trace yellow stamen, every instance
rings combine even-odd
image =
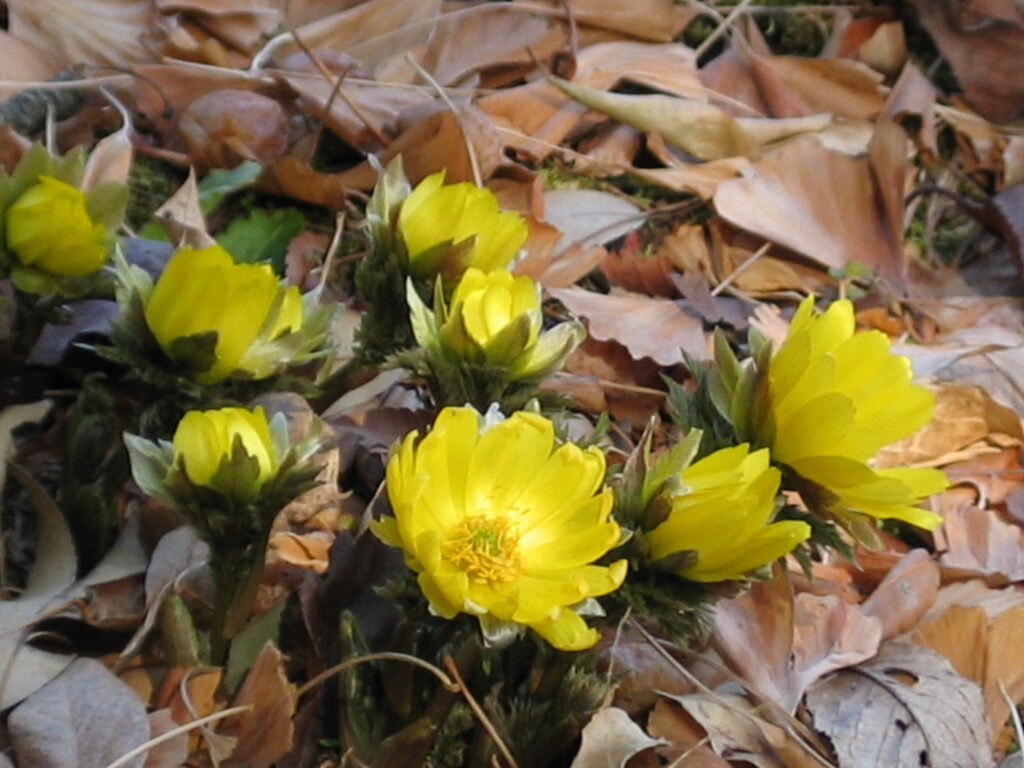
[[[441,549],[442,556],[449,560],[459,569],[465,571],[473,581],[484,583],[497,583],[509,581],[517,577],[520,569],[520,561],[518,549],[519,535],[518,528],[510,518],[485,515],[477,515],[467,519],[451,530]]]

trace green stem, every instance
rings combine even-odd
[[[210,636],[211,663],[216,666],[222,666],[226,663],[231,640],[243,627],[250,613],[263,573],[268,532],[256,546],[239,549],[230,549],[226,552],[215,554],[210,566],[214,572],[216,592]]]

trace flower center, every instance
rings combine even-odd
[[[467,519],[451,530],[441,549],[441,554],[475,581],[490,583],[510,581],[518,575],[520,564],[518,549],[519,533],[518,528],[510,518],[485,515],[477,515]]]

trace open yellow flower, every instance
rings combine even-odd
[[[38,182],[22,193],[6,211],[6,236],[7,246],[21,264],[56,276],[75,277],[95,272],[106,263],[109,251],[106,227],[90,218],[82,192],[74,186],[48,176],[40,176]]]
[[[259,490],[262,484],[276,473],[279,463],[265,413],[261,406],[250,411],[244,408],[225,408],[217,410],[187,412],[179,423],[172,439],[174,463],[182,468],[192,484],[213,488],[227,496],[249,496]],[[239,486],[239,477],[233,473],[221,473],[222,466],[231,462],[236,446],[240,446],[246,456],[255,460],[255,475]]]
[[[791,324],[787,337],[770,362],[768,370],[769,419],[754,428],[761,443],[769,446],[773,459],[819,487],[817,502],[837,514],[850,511],[878,518],[894,518],[931,530],[941,522],[941,517],[917,506],[923,498],[947,487],[945,475],[938,470],[909,468],[873,469],[867,463],[880,448],[912,433],[931,418],[935,400],[927,389],[911,383],[912,373],[909,359],[891,354],[889,337],[879,331],[855,332],[854,308],[849,300],[836,301],[823,313],[815,314],[811,297],[801,304]]]
[[[523,411],[482,430],[480,414],[469,408],[445,408],[422,441],[414,431],[397,447],[387,466],[387,491],[395,515],[374,523],[374,529],[385,542],[403,549],[407,564],[418,573],[418,582],[434,613],[449,619],[461,612],[476,615],[487,637],[502,637],[515,624],[530,627],[559,650],[582,650],[595,644],[599,633],[588,625],[573,606],[616,590],[624,580],[627,565],[623,559],[605,567],[591,564],[619,543],[620,527],[611,519],[612,491],[602,488],[605,466],[603,454],[596,448],[582,449],[570,443],[554,448],[554,427],[548,419]]]
[[[184,247],[171,257],[145,304],[144,315],[149,328],[169,359],[188,369],[200,383],[214,383],[235,372],[242,372],[255,378],[263,378],[272,374],[282,361],[263,354],[261,346],[285,333],[298,330],[303,324],[302,298],[297,287],[282,287],[268,265],[237,264],[223,248],[215,245],[200,250]],[[216,334],[212,360],[196,360],[194,347],[186,340],[211,333]]]
[[[678,552],[693,551],[697,558],[679,570],[680,575],[695,581],[712,582],[739,578],[789,552],[810,536],[810,528],[805,522],[793,521],[770,522],[780,481],[780,471],[770,466],[769,450],[749,451],[749,444],[721,449],[684,469],[680,475],[683,490],[671,498],[671,511],[667,519],[648,534],[651,560],[656,560]]]
[[[485,271],[506,267],[526,240],[528,232],[524,219],[516,212],[500,212],[496,197],[490,190],[467,183],[444,185],[445,172],[441,171],[424,178],[402,203],[398,218],[398,229],[408,252],[410,273],[417,277],[430,277],[439,273],[454,279],[467,267],[473,266]],[[460,255],[455,264],[451,263],[444,245],[458,246],[471,238],[472,243],[466,252]]]
[[[503,268],[487,273],[472,267],[465,273],[454,291],[448,316],[439,331],[440,341],[447,351],[455,357],[470,363],[508,369],[509,380],[518,380],[535,376],[554,366],[579,340],[579,327],[570,323],[561,324],[542,335],[541,301],[539,287],[528,276],[514,276]],[[418,339],[426,347],[429,343],[428,339]]]

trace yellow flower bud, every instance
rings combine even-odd
[[[541,335],[542,322],[540,293],[537,285],[528,276],[514,276],[506,270],[495,270],[489,273],[471,267],[465,273],[453,293],[449,315],[440,329],[441,342],[450,354],[473,364],[507,368],[511,380],[528,378],[553,366],[578,340],[578,326],[566,323]]]
[[[444,171],[426,177],[402,203],[398,219],[398,229],[408,251],[410,272],[416,277],[428,277],[440,273],[450,277],[458,277],[466,267],[476,267],[484,271],[502,268],[509,263],[526,240],[528,232],[525,220],[517,213],[500,211],[496,197],[490,190],[467,183],[443,185]],[[461,254],[454,265],[435,249],[447,243],[456,247],[472,238],[472,243],[466,253]]]
[[[216,333],[213,363],[204,370],[193,370],[196,379],[203,383],[214,383],[237,371],[259,378],[270,375],[279,361],[269,361],[256,353],[260,343],[274,339],[284,333],[299,330],[303,321],[301,294],[296,287],[283,288],[268,265],[236,264],[224,249],[217,245],[199,250],[184,247],[173,255],[153,289],[144,309],[146,323],[165,353],[176,363],[189,366],[188,352],[179,340],[212,332]]]
[[[93,221],[87,210],[83,193],[73,186],[48,176],[40,176],[38,183],[24,191],[6,211],[6,245],[21,264],[58,276],[74,277],[89,274],[101,268],[107,260],[108,246],[105,227]]]
[[[255,491],[277,472],[278,462],[265,413],[260,406],[251,411],[243,408],[225,408],[218,410],[187,412],[179,423],[172,440],[174,463],[183,468],[189,480],[196,485],[207,486],[230,496],[237,496],[242,489],[237,487],[237,477],[217,478],[218,473],[224,463],[230,461],[236,444],[240,444],[246,455],[256,460],[258,473],[248,491]]]

